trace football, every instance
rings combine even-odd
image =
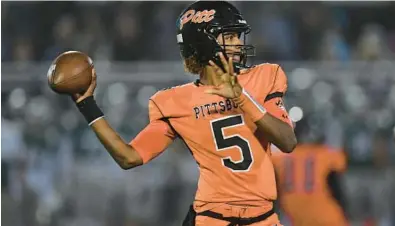
[[[81,94],[85,92],[88,88],[90,84],[92,79],[92,75],[93,63],[90,57],[84,53],[77,51],[69,51],[61,54],[54,60],[49,69],[47,75],[48,79],[48,83],[51,89],[55,92],[61,94]]]

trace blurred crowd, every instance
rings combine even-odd
[[[182,142],[177,141],[165,153],[148,165],[129,171],[122,171],[106,152],[68,97],[55,95],[48,87],[45,76],[51,61],[60,53],[67,50],[78,50],[86,52],[94,59],[99,76],[96,99],[113,127],[129,142],[148,122],[147,99],[158,90],[190,81],[194,78],[184,74],[175,37],[175,20],[189,2],[2,2],[2,117],[1,121],[2,187],[2,224],[17,226],[80,226],[107,226],[120,225],[124,226],[179,225],[193,199],[198,175],[197,166]],[[257,48],[256,62],[280,63],[289,77],[289,88],[286,99],[287,108],[294,119],[302,117],[300,112],[311,117],[310,126],[315,131],[324,133],[328,145],[344,148],[348,155],[350,166],[344,182],[352,225],[357,225],[364,220],[373,218],[382,226],[395,225],[394,175],[395,155],[394,133],[395,117],[395,88],[393,56],[395,49],[394,3],[288,2],[235,2],[252,26],[251,41]]]
[[[60,52],[70,49],[77,49],[88,53],[96,59],[121,61],[162,60],[179,60],[179,53],[176,45],[175,26],[177,17],[189,2],[77,2],[46,2],[10,2],[2,3],[2,61],[40,61],[51,60]],[[256,46],[258,58],[270,61],[277,60],[327,60],[338,61],[386,59],[392,59],[395,49],[395,24],[393,20],[395,6],[393,2],[370,3],[314,2],[242,2],[235,2],[253,29],[250,41]]]

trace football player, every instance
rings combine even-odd
[[[333,225],[344,226],[348,225],[344,210],[345,202],[344,192],[341,185],[341,174],[346,170],[346,160],[345,153],[340,148],[334,148],[324,144],[324,135],[322,131],[323,126],[320,119],[316,119],[312,116],[308,116],[296,123],[295,131],[299,143],[292,154],[285,154],[278,151],[274,148],[272,157],[276,172],[280,207],[283,211],[286,219],[291,222],[286,225],[295,226],[313,225],[320,226],[329,226]]]
[[[177,137],[183,140],[190,150],[200,169],[200,176],[196,196],[183,225],[279,225],[279,220],[273,209],[273,202],[277,197],[274,171],[270,156],[270,143],[274,144],[285,152],[292,152],[296,144],[296,138],[286,111],[282,104],[282,99],[287,87],[286,75],[280,66],[275,64],[263,64],[252,67],[246,67],[246,60],[253,47],[245,44],[245,37],[250,31],[250,27],[237,9],[226,1],[199,1],[191,4],[180,16],[177,21],[177,39],[186,70],[200,77],[196,81],[157,92],[149,99],[149,124],[129,143],[125,143],[106,121],[104,115],[96,104],[93,95],[96,84],[96,75],[93,76],[92,84],[85,94],[73,96],[77,105],[100,141],[118,164],[124,169],[129,169],[149,162],[163,152],[170,143]]]

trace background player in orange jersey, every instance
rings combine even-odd
[[[177,40],[180,46],[186,70],[201,77],[197,81],[158,92],[149,99],[149,113],[150,123],[129,144],[124,142],[105,120],[103,114],[94,101],[93,94],[96,84],[96,74],[88,91],[82,95],[75,95],[74,100],[101,142],[117,163],[125,170],[147,163],[164,151],[169,144],[177,137],[183,140],[193,155],[200,169],[200,177],[195,200],[183,225],[208,225],[212,226],[229,225],[279,225],[279,220],[273,210],[273,201],[277,198],[274,171],[270,156],[271,142],[286,152],[292,152],[297,143],[293,128],[281,100],[287,88],[286,76],[279,65],[264,64],[253,67],[246,67],[248,51],[253,50],[252,46],[244,44],[246,34],[250,32],[250,27],[235,7],[227,2],[217,1],[202,1],[191,4],[181,15],[177,21]]]
[[[286,219],[290,221],[288,225],[301,226],[327,226],[336,225],[341,226],[348,225],[345,215],[344,208],[344,197],[341,185],[341,174],[346,168],[346,159],[344,151],[324,145],[324,137],[322,132],[322,128],[318,128],[319,123],[308,123],[314,118],[304,117],[301,121],[297,122],[295,132],[299,142],[293,153],[289,154],[283,154],[277,151],[273,147],[273,161],[276,171],[278,185],[280,207],[283,211]]]

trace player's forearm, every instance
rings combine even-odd
[[[243,91],[239,98],[236,98],[235,101],[240,107],[243,112],[247,115],[254,121],[258,128],[258,132],[265,136],[267,140],[275,145],[279,148],[284,152],[288,153],[292,152],[295,147],[297,143],[295,135],[292,128],[286,123],[282,121],[271,115],[244,90]]]
[[[129,145],[125,143],[119,135],[115,132],[104,118],[101,118],[94,122],[91,126],[96,135],[108,152],[119,165],[123,169],[129,169],[137,166],[142,165],[142,160],[137,152]]]
[[[113,158],[117,162],[121,168],[125,169],[129,169],[142,164],[142,160],[138,153],[132,147],[125,143],[122,139],[117,133],[108,123],[103,117],[104,116],[99,107],[97,106],[93,96],[90,96],[77,103],[78,108],[89,124],[102,144]]]
[[[269,113],[266,113],[262,118],[255,122],[258,128],[258,132],[266,137],[268,141],[272,143],[278,147],[281,151],[288,153],[292,152],[296,146],[297,140],[293,130],[288,124],[273,116]]]

